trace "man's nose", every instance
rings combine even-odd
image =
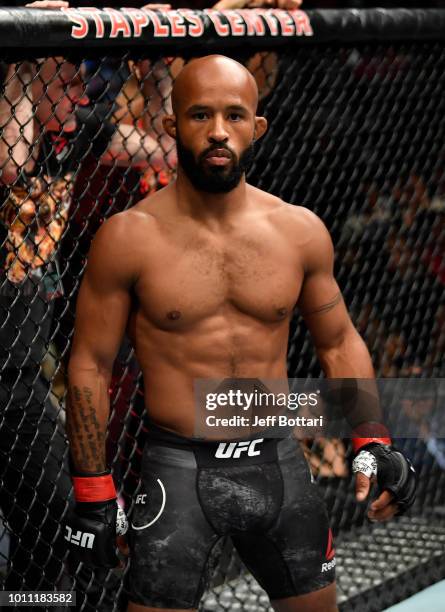
[[[229,136],[225,123],[224,118],[216,114],[210,126],[208,134],[208,138],[210,142],[223,142],[227,141]]]

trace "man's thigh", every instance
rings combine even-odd
[[[336,592],[335,583],[318,591],[308,594],[289,598],[281,600],[276,600],[271,602],[273,607],[276,612],[338,612],[336,601]],[[163,612],[162,609],[143,606],[136,604],[129,604],[126,612]],[[174,609],[176,610],[169,609],[168,612],[185,612],[184,610]],[[190,609],[186,612],[195,612],[196,609]]]
[[[284,442],[279,447],[281,454],[279,462],[282,485],[282,496],[278,514],[268,528],[261,533],[240,534],[232,537],[235,546],[245,564],[264,589],[272,601],[282,600],[304,596],[322,591],[334,583],[335,577],[335,552],[324,501],[316,484],[312,482],[308,467],[301,450],[295,441]]]
[[[130,603],[127,609],[127,612],[164,612],[162,611],[169,612],[196,612],[196,608],[190,609],[186,609],[158,608],[148,607],[137,604]]]
[[[338,612],[338,608],[336,602],[336,587],[335,582],[328,586],[314,592],[302,595],[279,600],[275,600],[271,602],[273,607],[276,612]]]
[[[193,454],[157,446],[145,449],[141,475],[141,485],[136,494],[134,508],[129,517],[130,527],[128,537],[130,548],[130,563],[128,579],[129,610],[163,610],[191,610],[197,607],[201,596],[207,584],[214,560],[218,554],[220,537],[209,524],[202,510],[196,487],[197,470],[196,465],[185,465],[189,454],[191,464],[195,461]]]

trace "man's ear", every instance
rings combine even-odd
[[[176,139],[176,116],[174,115],[167,115],[163,117],[162,121],[164,129],[166,132],[171,138]]]
[[[255,122],[254,139],[257,140],[261,138],[267,130],[268,125],[267,120],[265,117],[255,117]]]

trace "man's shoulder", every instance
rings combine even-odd
[[[106,220],[98,231],[97,236],[105,237],[109,240],[114,240],[116,244],[124,243],[128,245],[130,240],[134,244],[134,240],[140,239],[141,235],[154,230],[156,226],[156,217],[145,205],[145,201],[141,201],[130,209],[114,214]]]
[[[290,204],[281,200],[282,204],[282,214],[289,222],[306,228],[316,230],[324,226],[324,225],[320,218],[310,209],[303,205]]]
[[[253,187],[253,194],[263,205],[270,213],[277,222],[282,224],[292,230],[297,230],[306,232],[310,235],[326,232],[325,224],[316,214],[304,205],[291,204],[274,195],[259,189]]]
[[[147,247],[153,243],[152,238],[156,231],[156,219],[139,207],[135,206],[128,210],[113,215],[105,221],[96,233],[92,243],[88,258],[88,266],[91,271],[99,270],[102,278],[104,274],[111,279],[119,279],[126,284],[132,283],[139,277],[142,263],[147,260]]]
[[[91,282],[97,286],[110,286],[128,287],[132,286],[140,276],[143,263],[147,260],[147,246],[151,244],[155,226],[155,219],[144,211],[136,206],[128,210],[114,214],[104,222],[95,235],[89,252],[88,259],[87,275]]]

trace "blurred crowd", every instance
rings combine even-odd
[[[162,133],[161,115],[170,110],[168,98],[174,78],[183,64],[182,60],[169,58],[128,62],[121,59],[89,60],[74,64],[61,57],[1,66],[4,94],[0,101],[0,119],[3,130],[0,145],[1,199],[1,253],[0,304],[1,311],[0,352],[2,418],[0,422],[0,479],[7,493],[2,495],[2,513],[16,535],[11,544],[7,586],[8,590],[47,588],[59,579],[65,555],[58,528],[71,498],[63,413],[64,365],[72,332],[75,296],[92,236],[105,217],[128,206],[168,183],[174,177],[176,158],[173,142]],[[445,177],[440,166],[428,178],[410,168],[394,181],[363,180],[354,210],[349,211],[336,238],[338,256],[352,280],[372,265],[378,291],[351,280],[359,290],[351,312],[371,352],[377,370],[382,377],[445,377],[444,355],[445,347]],[[138,369],[129,346],[123,345],[114,376],[115,400],[109,447],[109,457],[137,456],[144,436],[143,407]],[[438,401],[427,398],[409,397],[403,399],[397,412],[417,427],[424,446],[417,454],[419,466],[429,462],[445,470],[445,449],[431,427],[424,428]],[[307,456],[314,474],[323,479],[342,479],[349,475],[347,445],[342,439],[306,441]],[[220,0],[215,8],[274,6],[282,8],[370,8],[370,2],[290,0]],[[278,71],[276,55],[262,53],[247,60],[264,98],[273,90]],[[445,2],[382,2],[378,6],[445,6]],[[172,2],[173,7],[212,7],[212,2]],[[120,474],[138,473],[135,461],[119,465]],[[122,437],[122,422],[131,410],[134,418]],[[33,6],[68,6],[65,2],[42,2]],[[142,2],[120,2],[113,5],[142,6]],[[36,563],[28,564],[31,552]],[[104,578],[96,579],[101,590]]]

